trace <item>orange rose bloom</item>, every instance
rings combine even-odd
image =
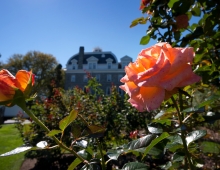
[[[16,95],[16,91],[19,90],[24,93],[24,97],[28,94],[30,90],[30,86],[32,87],[34,83],[34,76],[30,70],[30,72],[23,70],[18,71],[15,77],[7,70],[4,69],[0,71],[0,104],[10,104],[13,100]]]
[[[182,87],[200,81],[200,77],[193,73],[192,69],[191,64],[193,60],[194,54],[193,48],[172,48],[172,46],[166,43],[159,43],[151,47],[143,50],[139,54],[136,62],[132,63],[125,67],[126,75],[120,81],[126,84],[120,86],[130,97],[129,102],[136,108],[141,112],[146,111],[144,110],[150,111],[155,109],[159,107],[163,100],[169,96],[177,91],[177,87]]]

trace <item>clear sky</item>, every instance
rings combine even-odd
[[[0,28],[0,47],[1,61],[6,62],[8,58],[15,54],[25,54],[29,51],[39,51],[45,53],[52,54],[65,69],[66,63],[70,57],[78,52],[80,46],[84,46],[86,52],[91,52],[94,47],[100,47],[104,51],[112,51],[118,59],[126,55],[132,57],[134,62],[141,49],[148,47],[153,44],[151,42],[146,46],[140,45],[139,43],[142,36],[146,35],[147,25],[139,25],[133,28],[128,28],[133,20],[144,15],[139,11],[140,0],[0,0],[0,19],[1,23]]]

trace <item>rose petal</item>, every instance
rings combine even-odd
[[[192,73],[192,69],[190,65],[186,64],[185,67],[181,68],[172,74],[170,74],[163,78],[160,82],[161,87],[162,87],[167,90],[170,91],[175,87],[177,87],[178,84],[189,77],[190,77],[193,72]]]
[[[151,75],[148,79],[148,77],[141,77],[137,80],[137,84],[140,88],[142,86],[147,87],[152,86],[156,86],[160,87],[160,80],[166,75],[170,68],[170,64],[169,60],[166,59],[164,55],[164,53],[162,53],[159,58],[158,61],[159,62],[163,63],[162,65],[158,64],[159,65],[154,67],[156,68],[154,68],[156,73],[152,76]],[[148,73],[144,74],[147,75],[147,74]],[[157,73],[156,71],[157,69]],[[139,75],[137,76],[139,77]],[[160,60],[162,61],[159,61]]]
[[[176,86],[178,87],[182,87],[195,83],[200,81],[201,79],[201,77],[192,72],[191,76],[190,76],[186,79],[185,79]]]
[[[24,92],[24,91],[26,88],[29,82],[32,77],[32,73],[25,70],[19,70],[16,75],[16,77],[19,83],[19,86],[20,90]],[[33,82],[32,83],[33,85]]]
[[[138,95],[132,97],[128,100],[131,104],[133,106],[139,111],[142,112],[148,110],[146,111],[151,111],[159,107],[163,100],[164,100],[165,94],[165,90],[161,88],[155,87],[141,87]]]
[[[123,90],[131,97],[134,95],[137,95],[135,94],[139,93],[140,88],[135,84],[133,83],[135,82],[130,82],[132,81],[128,82],[127,81],[124,85],[118,86]]]

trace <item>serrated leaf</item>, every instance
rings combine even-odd
[[[147,147],[142,158],[142,159],[147,155],[151,148],[152,148],[158,143],[164,139],[170,136],[167,132],[163,132],[161,135],[153,140],[152,141],[148,147],[147,145]]]
[[[191,132],[187,135],[186,140],[187,146],[192,142],[197,140],[201,138],[206,135],[206,131],[204,130],[196,130]]]
[[[62,131],[60,130],[52,130],[46,135],[49,136],[54,136],[60,133],[62,133]]]
[[[31,149],[33,147],[29,146],[25,146],[21,147],[18,147],[13,150],[10,151],[0,155],[1,157],[6,156],[8,156],[20,153]]]
[[[144,36],[141,38],[140,44],[142,45],[145,45],[149,43],[150,39],[150,36],[148,35]]]
[[[59,122],[59,127],[62,131],[66,130],[64,129],[77,118],[78,112],[76,110],[72,110],[68,116],[67,116]]]
[[[149,168],[146,164],[138,162],[128,162],[130,163],[126,163],[122,168],[122,170],[148,170]]]
[[[68,170],[74,170],[77,166],[78,165],[82,162],[79,158],[77,158],[69,165]]]

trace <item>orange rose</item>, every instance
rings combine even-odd
[[[17,97],[21,97],[21,93],[23,96],[23,97],[27,97],[29,94],[34,83],[34,76],[30,70],[30,72],[23,70],[18,71],[15,77],[7,70],[4,69],[0,71],[0,104],[6,105],[10,105],[12,103],[13,99]]]
[[[182,87],[200,81],[200,77],[193,73],[191,66],[193,60],[194,54],[193,48],[172,48],[170,44],[164,43],[159,43],[151,47],[143,50],[142,50],[138,56],[136,62],[132,63],[125,67],[126,75],[120,80],[125,84],[119,87],[122,89],[130,96],[129,102],[141,112],[146,110],[150,111],[155,109],[159,107],[163,100],[169,97],[177,91],[177,87]]]

